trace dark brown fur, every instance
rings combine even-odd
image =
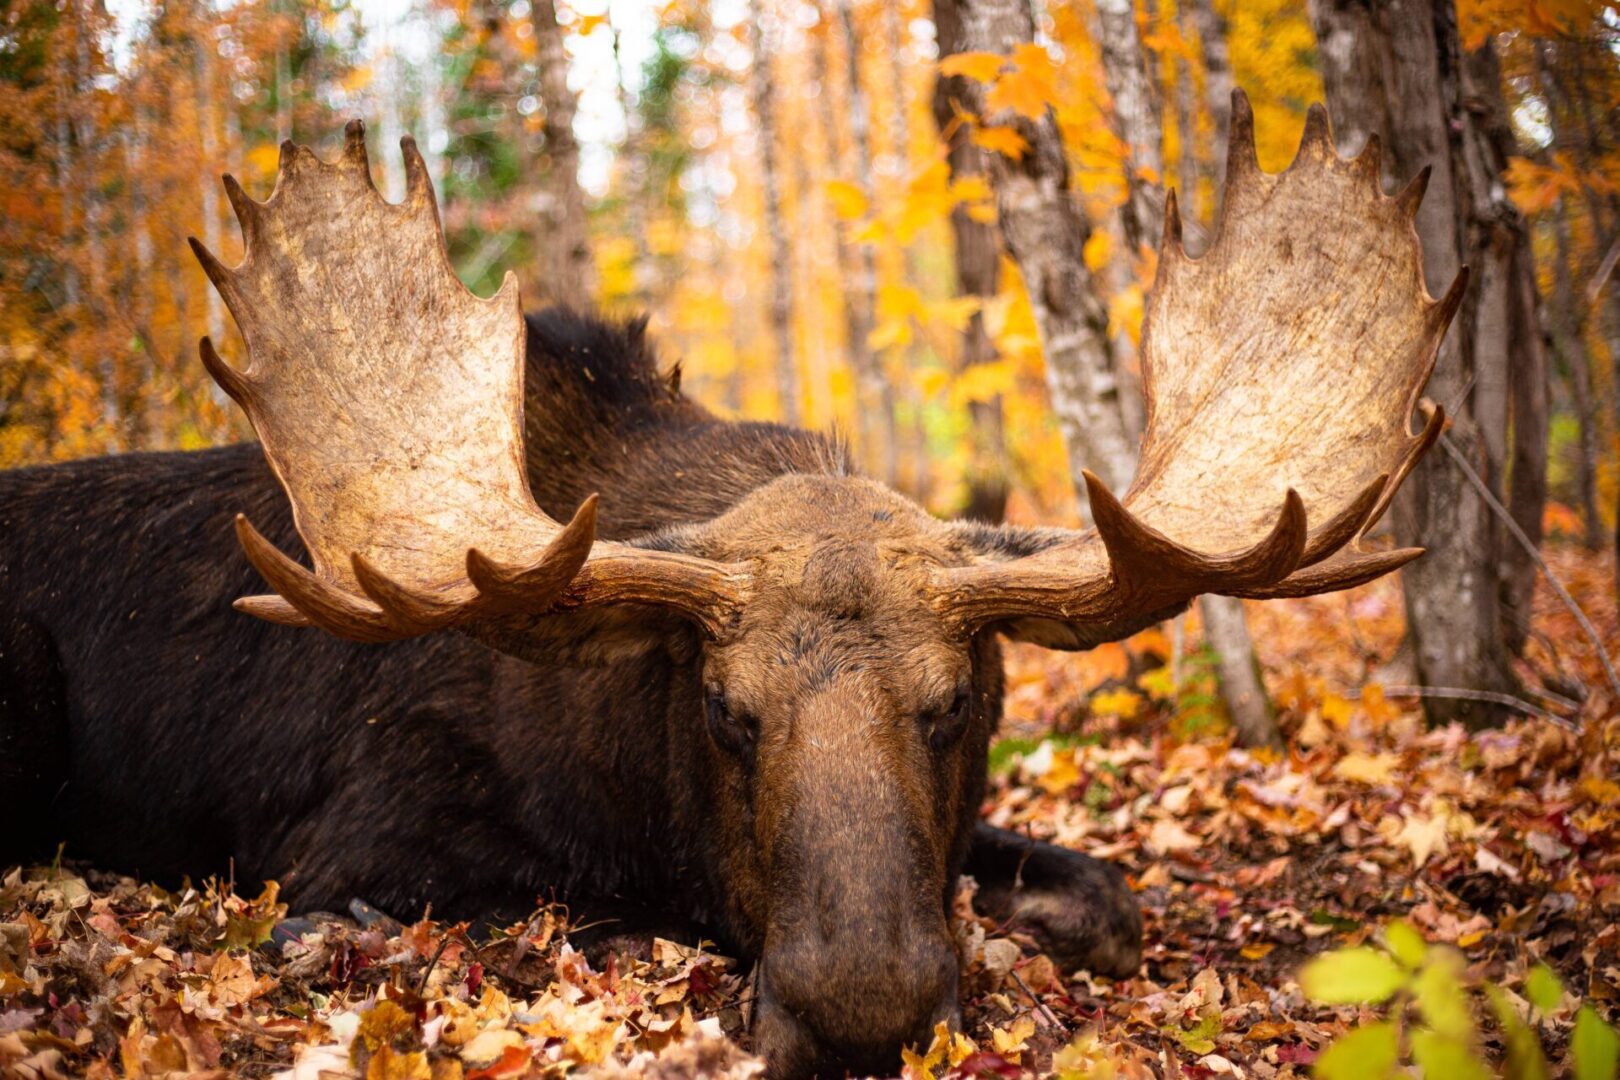
[[[980,876],[993,913],[1031,925],[1064,960],[1115,973],[1134,968],[1141,926],[1118,873],[1085,858],[976,825],[989,739],[1000,717],[1001,665],[994,634],[957,640],[917,595],[923,573],[993,547],[1038,547],[1040,535],[947,527],[886,488],[846,474],[841,448],[804,431],[715,420],[658,374],[639,332],[551,312],[530,320],[528,447],[537,501],[559,519],[599,490],[602,536],[754,564],[762,586],[726,640],[709,644],[671,617],[625,610],[546,619],[523,664],[455,635],[362,647],[233,614],[230,600],[263,589],[232,540],[232,515],[244,511],[285,551],[300,551],[285,500],[254,445],[186,454],[131,455],[0,474],[0,862],[47,854],[64,840],[70,854],[148,877],[223,873],[232,859],[238,881],[278,878],[299,908],[339,907],[357,895],[392,913],[473,917],[525,911],[538,896],[561,896],[583,915],[706,933],[764,964],[757,1042],[777,1074],[891,1065],[896,1047],[954,1013],[956,962],[945,927],[950,891],[963,868]]]

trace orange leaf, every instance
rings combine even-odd
[[[994,80],[1006,62],[1006,57],[994,53],[984,52],[962,52],[945,57],[940,61],[939,69],[941,76],[960,76],[970,78],[980,82],[989,82]]]
[[[1000,154],[1014,161],[1020,160],[1029,151],[1029,143],[1014,128],[1003,126],[978,128],[972,135],[972,141],[980,147]]]

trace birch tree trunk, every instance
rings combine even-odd
[[[1511,265],[1514,243],[1500,244],[1482,224],[1492,193],[1477,186],[1491,178],[1475,117],[1464,106],[1462,59],[1457,43],[1454,11],[1449,0],[1394,0],[1370,7],[1355,0],[1311,0],[1311,15],[1320,46],[1323,79],[1342,152],[1355,153],[1374,132],[1383,139],[1385,169],[1402,183],[1428,165],[1434,170],[1415,225],[1423,243],[1425,277],[1431,293],[1441,294],[1465,263],[1508,282],[1523,269]],[[1500,692],[1513,690],[1497,525],[1486,502],[1445,451],[1420,461],[1395,504],[1395,528],[1400,541],[1426,547],[1429,553],[1401,571],[1416,678],[1428,685]],[[1453,331],[1445,340],[1426,393],[1452,417],[1448,439],[1479,476],[1490,474],[1486,439],[1474,412],[1480,316],[1479,293],[1472,289]],[[1426,698],[1425,708],[1433,724],[1459,720],[1476,727],[1499,719],[1498,708],[1469,700]],[[1526,340],[1525,331],[1535,312],[1523,310],[1523,281],[1506,293],[1515,308],[1513,337],[1528,368],[1539,359],[1539,341]]]
[[[869,343],[875,314],[871,296],[858,288],[845,287],[841,295],[845,326],[845,352],[855,378],[857,403],[855,422],[856,449],[861,461],[869,463],[875,460],[875,449],[883,439],[883,427],[877,410],[868,407],[868,393],[877,364]],[[837,105],[834,97],[829,51],[832,27],[829,21],[814,37],[813,59],[819,91],[820,117],[829,171],[835,175],[842,174]],[[839,279],[846,283],[856,282],[859,275],[857,254],[850,243],[844,225],[833,217],[833,239]]]
[[[1018,162],[998,153],[989,156],[1002,236],[1024,278],[1043,350],[1049,395],[1064,438],[1076,491],[1084,491],[1080,470],[1088,466],[1115,491],[1123,492],[1131,479],[1136,448],[1124,422],[1106,312],[1081,255],[1092,228],[1070,190],[1068,168],[1059,132],[1050,111],[1034,123],[1009,111],[987,114],[981,85],[969,84],[969,103],[988,125],[1015,127],[1030,147]],[[1004,53],[1034,40],[1034,26],[1027,0],[956,0],[965,50]]]
[[[1121,208],[1121,225],[1132,259],[1118,261],[1127,270],[1141,253],[1157,243],[1163,231],[1164,196],[1161,185],[1164,174],[1162,118],[1135,20],[1133,0],[1099,0],[1097,7],[1102,60],[1119,136],[1127,148],[1126,173],[1127,201]],[[1281,745],[1273,709],[1265,691],[1241,600],[1207,594],[1198,600],[1206,641],[1215,652],[1223,696],[1240,738],[1246,745]],[[1126,412],[1127,427],[1140,431],[1140,412]],[[1130,384],[1123,400],[1141,402],[1138,387]],[[1123,385],[1127,376],[1120,364]]]
[[[794,349],[792,318],[792,252],[782,213],[782,185],[777,156],[772,49],[756,2],[751,11],[754,53],[750,86],[759,142],[763,177],[765,222],[770,249],[771,270],[769,316],[775,350],[775,367],[780,418],[786,425],[800,425],[802,414],[799,375]]]
[[[893,488],[898,482],[898,453],[894,390],[882,367],[881,360],[864,340],[854,355],[860,362],[856,376],[861,385],[860,408],[871,417],[869,432],[875,444],[862,450],[870,461],[875,461],[877,477]],[[846,50],[849,125],[854,149],[856,181],[869,207],[875,203],[872,163],[870,103],[861,76],[861,43],[855,20],[854,0],[838,0],[838,12]],[[869,333],[874,322],[877,291],[876,253],[871,242],[858,242],[856,246],[856,288]]]
[[[1214,10],[1211,0],[1181,0],[1181,6],[1196,29],[1204,64],[1206,105],[1214,122],[1214,153],[1211,158],[1215,204],[1211,209],[1211,220],[1218,220],[1219,202],[1224,185],[1225,156],[1222,150],[1227,145],[1230,121],[1231,96],[1235,85],[1226,37],[1227,31],[1225,20]]]
[[[538,244],[540,266],[536,285],[543,296],[553,302],[588,303],[596,296],[596,270],[590,245],[583,193],[578,183],[579,147],[573,128],[577,102],[568,85],[568,61],[554,0],[533,0],[532,11],[542,100],[545,108],[544,133],[548,158],[542,208],[546,229]]]
[[[969,403],[973,450],[968,479],[968,501],[962,516],[994,524],[1004,521],[1009,490],[1002,401],[999,394],[989,400]],[[958,205],[951,212],[957,294],[989,301],[999,290],[1000,253],[994,225],[975,221],[965,207]],[[985,151],[973,143],[967,126],[956,121],[958,108],[966,110],[973,88],[960,76],[936,78],[932,102],[933,115],[942,137],[948,140],[948,162],[953,180],[986,175]],[[980,313],[973,314],[963,332],[957,372],[994,361],[996,352]],[[941,58],[964,51],[960,13],[956,0],[936,0],[934,18]]]

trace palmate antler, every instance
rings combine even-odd
[[[193,238],[193,249],[244,334],[251,362],[244,372],[225,364],[205,337],[200,351],[211,376],[245,409],[289,498],[314,565],[313,573],[286,556],[239,516],[236,530],[249,559],[279,595],[243,598],[237,607],[271,621],[320,627],[343,638],[376,642],[561,606],[633,602],[675,608],[713,627],[736,602],[743,577],[738,567],[596,540],[594,496],[563,526],[538,509],[528,487],[522,453],[522,370],[525,332],[513,274],[489,301],[475,297],[453,276],[427,170],[411,138],[401,140],[408,182],[404,203],[389,205],[372,185],[361,122],[352,121],[339,162],[324,164],[307,148],[283,144],[276,187],[267,203],[254,202],[229,175],[223,181],[244,233],[246,255],[240,267],[227,269]]]
[[[1197,261],[1182,250],[1180,218],[1171,192],[1158,272],[1142,335],[1142,362],[1148,419],[1135,480],[1122,500],[1086,473],[1095,525],[1025,558],[938,572],[935,602],[970,627],[1030,618],[1131,629],[1206,592],[1253,598],[1305,595],[1351,587],[1391,571],[1421,554],[1421,548],[1365,553],[1354,545],[1441,430],[1442,411],[1435,407],[1420,434],[1412,435],[1408,423],[1467,282],[1465,270],[1437,302],[1425,290],[1419,241],[1412,220],[1427,183],[1427,170],[1393,198],[1380,191],[1380,149],[1375,139],[1352,161],[1335,154],[1324,109],[1312,106],[1298,154],[1286,172],[1271,176],[1258,168],[1249,101],[1234,93],[1226,189],[1218,239]]]

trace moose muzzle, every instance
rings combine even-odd
[[[928,1043],[937,1022],[957,1020],[957,955],[948,928],[943,897],[947,842],[928,795],[926,749],[903,738],[884,738],[896,728],[875,718],[867,723],[860,705],[834,690],[800,711],[796,743],[778,777],[794,793],[772,843],[772,907],[761,959],[755,1043],[773,1077],[894,1073],[902,1045]]]

